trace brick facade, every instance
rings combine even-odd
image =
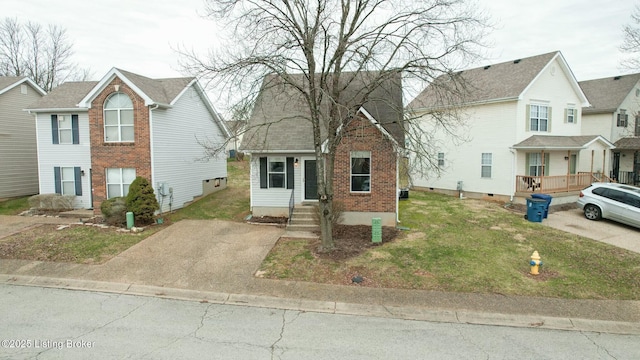
[[[88,114],[89,119],[92,169],[91,174],[91,179],[93,191],[93,205],[95,213],[99,213],[101,203],[107,198],[106,185],[106,168],[136,168],[136,176],[141,176],[151,180],[150,132],[149,123],[149,109],[142,98],[116,76],[92,102]],[[115,85],[119,86],[118,92],[128,95],[134,106],[134,142],[108,143],[104,142],[104,122],[103,107],[107,98],[116,92]]]
[[[343,130],[341,143],[337,148],[335,159],[334,180],[334,200],[342,202],[346,211],[355,212],[388,212],[395,213],[396,209],[397,186],[396,179],[396,154],[392,142],[366,118],[361,117],[354,120]],[[351,193],[350,188],[351,181],[350,176],[350,151],[371,151],[371,193]]]

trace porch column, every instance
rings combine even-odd
[[[541,155],[542,169],[542,173],[540,177],[540,189],[541,193],[543,188],[544,188],[543,184],[543,180],[545,172],[545,161],[544,150],[541,150]]]
[[[570,175],[571,169],[570,171],[571,163],[571,150],[568,150],[567,157],[567,168],[566,185],[566,189],[567,193],[569,191],[570,183],[570,179],[571,173]]]
[[[603,149],[603,157],[602,172],[604,176],[606,174],[605,170],[606,158],[606,149]],[[604,180],[604,177],[603,178]]]

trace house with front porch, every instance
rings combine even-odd
[[[583,116],[582,131],[586,133],[597,133],[604,136],[614,143],[615,147],[611,154],[611,165],[609,177],[621,183],[640,186],[640,120],[639,116],[640,108],[640,73],[583,81],[579,83],[592,105],[582,109]]]
[[[562,54],[558,51],[442,75],[417,96],[407,107],[409,115],[422,121],[436,150],[438,171],[427,174],[412,174],[413,187],[470,197],[496,200],[521,202],[532,193],[545,193],[554,195],[556,204],[575,201],[578,191],[596,180],[605,180],[610,164],[609,157],[613,145],[604,137],[597,134],[584,134],[581,127],[583,110],[589,103]],[[433,120],[444,112],[456,112],[459,124],[444,129]],[[454,95],[442,96],[442,89],[456,88]]]
[[[397,221],[399,164],[401,149],[404,142],[401,77],[397,71],[381,81],[378,72],[342,73],[345,89],[342,94],[341,108],[337,115],[343,125],[339,130],[340,142],[335,151],[335,168],[325,174],[318,174],[318,161],[324,161],[329,156],[326,143],[322,144],[323,154],[320,158],[316,157],[313,125],[310,120],[310,111],[305,99],[297,89],[277,75],[265,76],[239,149],[250,156],[250,205],[253,216],[291,217],[292,209],[305,205],[315,205],[319,202],[318,181],[320,177],[333,177],[334,189],[333,197],[334,205],[340,203],[343,210],[342,224],[371,224],[372,218],[380,218],[383,226],[395,226]],[[303,74],[288,76],[295,82],[303,83]],[[327,129],[321,124],[320,135],[326,140]],[[320,107],[326,111],[327,96]]]
[[[38,148],[39,194],[55,193],[75,196],[74,208],[92,209],[100,214],[100,205],[106,199],[128,195],[129,184],[138,176],[145,177],[152,185],[162,212],[181,208],[198,197],[225,188],[227,176],[226,159],[223,153],[209,155],[203,145],[222,146],[230,134],[196,78],[188,77],[153,79],[114,67],[98,81],[65,82],[26,109],[35,119]]]

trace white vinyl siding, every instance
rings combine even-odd
[[[53,144],[52,139],[52,116],[57,114],[45,113],[38,113],[36,118],[38,143],[39,181],[39,190],[40,194],[56,193],[56,184],[54,167],[66,168],[78,167],[86,174],[80,177],[82,195],[76,196],[74,207],[79,208],[91,208],[91,190],[90,177],[91,161],[88,116],[86,112],[74,113],[78,115],[79,139],[79,144]],[[69,113],[64,115],[69,117],[73,114]],[[58,116],[62,114],[57,113]]]
[[[152,177],[151,181],[163,211],[168,211],[171,202],[171,209],[181,208],[186,203],[203,194],[203,181],[227,177],[227,166],[226,157],[223,152],[211,156],[207,154],[202,142],[214,145],[223,143],[222,132],[205,106],[202,99],[192,85],[169,109],[155,109],[150,112],[150,119],[152,135],[151,144],[152,168]],[[167,189],[172,187],[173,191],[172,197],[159,195],[157,189],[158,183],[165,183]]]

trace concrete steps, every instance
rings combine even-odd
[[[311,232],[319,230],[319,225],[316,218],[317,207],[313,205],[299,205],[294,208],[290,223],[287,226],[287,231],[294,231]]]

